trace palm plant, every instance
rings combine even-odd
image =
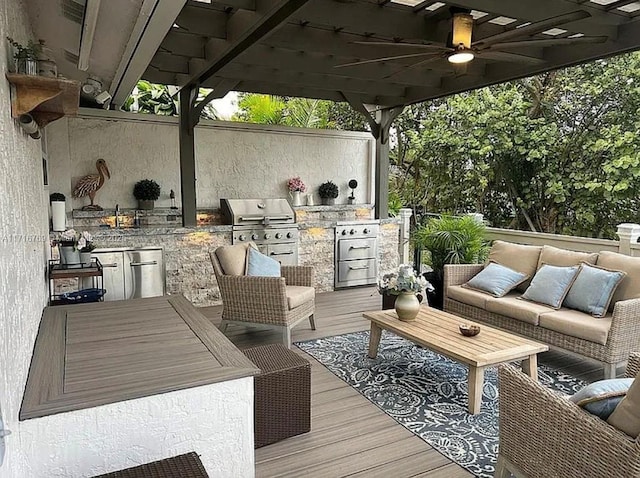
[[[414,242],[416,246],[430,253],[430,264],[439,279],[443,278],[444,264],[466,264],[482,262],[486,257],[488,252],[488,243],[484,238],[486,226],[471,216],[456,217],[450,216],[444,216],[432,219],[415,231],[414,236]]]

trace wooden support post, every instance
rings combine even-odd
[[[378,219],[383,219],[388,217],[389,176],[389,135],[390,127],[395,118],[403,112],[404,105],[381,109],[376,111],[375,116],[366,107],[362,102],[359,96],[348,92],[341,92],[342,95],[352,108],[363,115],[369,124],[372,134],[376,139],[376,162],[374,188],[375,188],[375,217]]]
[[[375,181],[375,218],[382,219],[388,218],[389,178],[389,169],[390,165],[389,156],[389,132],[392,123],[395,119],[403,110],[405,106],[399,106],[394,108],[378,110],[376,114],[376,123],[379,125],[378,129],[379,133],[376,139],[376,158]]]
[[[195,103],[198,93],[198,87],[183,88],[180,92],[180,126],[179,133],[180,155],[180,174],[181,188],[182,218],[183,226],[188,227],[195,227],[197,223],[196,206],[196,182],[195,159],[195,140],[194,129],[197,122],[193,120],[193,115]]]

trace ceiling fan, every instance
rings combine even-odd
[[[607,36],[594,36],[574,35],[569,37],[540,39],[531,37],[555,27],[590,17],[590,13],[584,10],[579,10],[524,25],[472,42],[474,19],[469,10],[453,7],[450,9],[452,20],[451,32],[447,44],[376,41],[361,41],[353,43],[362,45],[420,49],[428,52],[388,56],[336,65],[335,68],[353,67],[361,65],[411,58],[420,59],[417,63],[410,64],[408,68],[414,68],[428,63],[446,59],[451,63],[459,65],[467,63],[477,57],[495,60],[534,63],[543,63],[541,59],[511,51],[523,48],[556,46],[606,42]],[[385,77],[386,78],[402,72],[402,70]]]

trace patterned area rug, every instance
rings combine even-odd
[[[315,358],[337,376],[346,382],[402,425],[424,440],[445,456],[480,477],[493,477],[498,447],[498,404],[497,367],[486,369],[481,412],[471,416],[467,410],[467,368],[447,358],[387,332],[383,332],[377,359],[369,359],[366,355],[369,332],[359,332],[344,335],[296,343],[297,346]],[[584,382],[566,374],[539,364],[538,371],[541,383],[564,394],[572,394],[584,386]]]

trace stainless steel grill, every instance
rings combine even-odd
[[[295,221],[295,213],[286,199],[221,199],[221,209],[226,221],[233,226],[232,231],[232,245],[252,241],[257,245],[261,252],[279,261],[284,265],[297,265],[298,259],[298,242],[299,234],[298,227]]]
[[[361,285],[374,284],[377,280],[377,272],[378,240],[379,224],[375,222],[338,222],[335,231],[335,280],[334,284],[336,288],[341,288]]]

